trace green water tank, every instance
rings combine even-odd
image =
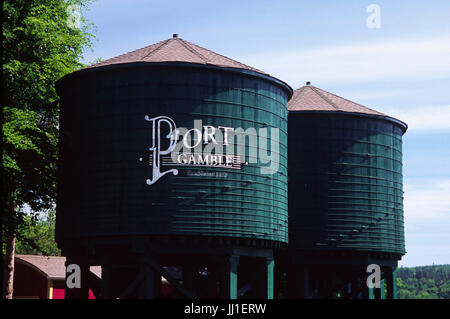
[[[405,254],[402,177],[402,136],[408,127],[403,122],[330,93],[308,84],[294,92],[293,98],[289,101],[289,131],[288,136],[289,158],[289,230],[290,248],[302,250],[340,250],[390,253],[400,255]]]
[[[61,133],[56,235],[59,245],[63,247],[91,241],[97,238],[116,241],[134,236],[182,236],[255,240],[271,243],[286,243],[288,239],[287,184],[287,102],[293,91],[287,84],[265,73],[215,53],[175,36],[170,39],[100,63],[65,76],[56,84],[61,100]],[[257,133],[267,132],[267,143],[276,138],[275,128],[278,132],[279,146],[269,150],[273,156],[271,163],[256,161],[250,156],[259,150],[249,141],[257,135],[248,137],[244,140],[246,156],[242,158],[233,157],[199,158],[193,159],[184,155],[176,162],[171,161],[171,147],[185,136],[187,146],[197,145],[198,131],[203,135],[199,146],[205,147],[212,143],[213,132],[229,133],[239,128]],[[190,131],[188,135],[168,136],[182,127]],[[272,165],[275,170],[269,174],[260,169]],[[208,133],[207,142],[203,139]]]

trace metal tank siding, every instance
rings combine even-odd
[[[273,78],[253,72],[203,66],[197,67],[187,63],[160,63],[156,64],[131,64],[84,70],[68,76],[59,82],[58,91],[61,97],[61,132],[57,229],[57,238],[60,243],[106,236],[165,235],[187,235],[259,239],[278,242],[288,242],[287,209],[287,101],[292,92],[288,86]],[[144,120],[145,115],[151,117],[164,115],[173,119],[178,127],[194,128],[194,119],[199,119],[206,125],[248,128],[274,127],[280,129],[279,171],[272,175],[261,175],[259,165],[250,164],[239,170],[202,167],[178,167],[178,175],[167,174],[151,186],[145,183],[152,173],[152,167],[138,158],[147,158],[152,136],[150,123]],[[194,176],[197,171],[213,172],[215,177]]]
[[[344,114],[335,112],[303,112],[289,111],[289,219],[290,247],[303,250],[352,250],[405,254],[403,212],[402,165],[402,136],[404,127],[396,121],[369,116]]]

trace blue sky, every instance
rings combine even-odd
[[[174,32],[184,39],[269,73],[287,82],[295,89],[310,81],[316,86],[400,119],[408,123],[409,129],[404,136],[404,176],[406,243],[407,254],[399,265],[410,266],[433,264],[450,264],[450,59],[450,0],[418,1],[366,1],[360,0],[334,1],[330,0],[302,1],[193,1],[97,0],[85,14],[90,22],[95,23],[97,40],[93,50],[85,53],[84,61],[88,63],[98,58],[106,59],[170,38]],[[380,5],[381,28],[368,28],[366,22],[370,14],[366,10],[370,4]]]

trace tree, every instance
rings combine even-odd
[[[3,42],[2,61],[3,70],[2,93],[3,124],[2,135],[2,200],[3,204],[2,215],[3,226],[2,243],[6,252],[6,266],[4,270],[3,298],[12,298],[15,241],[21,230],[29,223],[37,220],[36,215],[40,211],[54,208],[56,198],[56,170],[58,142],[58,119],[59,109],[58,98],[54,84],[61,77],[82,67],[80,61],[84,49],[92,46],[93,37],[91,31],[92,25],[87,23],[82,14],[82,10],[90,6],[91,0],[5,0],[3,4],[3,19],[2,38]],[[32,219],[26,219],[27,212],[31,212]]]
[[[427,298],[438,299],[448,299],[450,296],[450,284],[448,281],[448,275],[450,272],[450,265],[434,265],[432,266],[425,266],[410,268],[405,268],[403,267],[398,270],[397,275],[398,296],[402,299],[423,299]]]
[[[42,254],[48,256],[60,256],[61,252],[56,243],[55,238],[55,210],[51,210],[46,213],[39,215],[36,221],[32,221],[32,216],[28,215],[24,218],[26,224],[21,231],[21,236],[17,238],[15,253],[20,254]]]

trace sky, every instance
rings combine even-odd
[[[89,63],[99,58],[106,59],[170,38],[174,32],[181,38],[261,70],[285,81],[295,89],[310,81],[313,85],[402,120],[408,124],[408,130],[403,137],[405,228],[407,253],[399,263],[400,267],[436,264],[450,264],[450,49],[450,0],[416,1],[412,0],[380,1],[349,0],[283,1],[233,1],[194,1],[96,0],[84,14],[96,27],[94,48],[84,53],[84,62]],[[374,11],[372,3],[380,10]]]

